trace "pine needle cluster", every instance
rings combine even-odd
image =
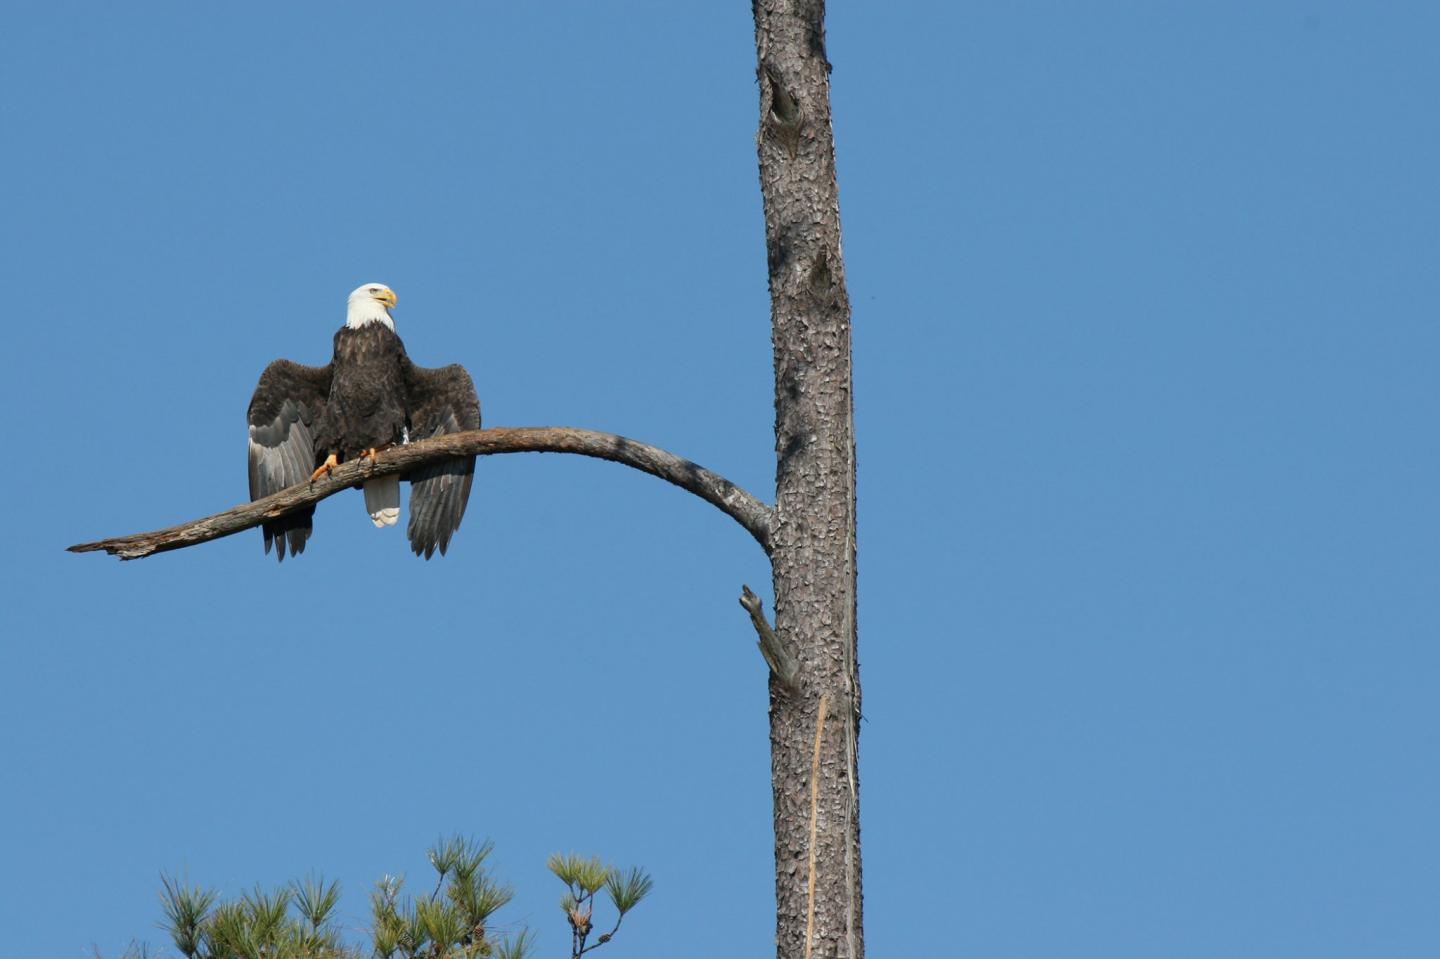
[[[522,959],[531,940],[527,930],[507,939],[496,939],[490,927],[491,916],[514,897],[512,888],[491,878],[481,866],[494,847],[491,842],[476,843],[459,835],[439,841],[429,850],[427,858],[437,875],[436,884],[429,894],[413,900],[402,896],[404,878],[387,876],[378,882],[371,894],[373,953],[377,959],[458,959]]]
[[[612,866],[605,865],[596,857],[586,858],[573,854],[553,854],[546,863],[551,871],[566,884],[567,890],[560,901],[572,931],[572,959],[576,959],[595,949],[612,941],[626,914],[649,893],[653,885],[651,877],[637,866],[623,872]],[[594,931],[594,897],[603,887],[616,913],[615,924],[592,943],[588,939]]]
[[[427,860],[436,873],[434,886],[414,897],[406,894],[404,876],[385,875],[371,890],[369,940],[365,947],[344,942],[336,918],[341,886],[316,876],[268,892],[261,887],[225,901],[216,891],[163,875],[161,897],[165,929],[185,959],[523,959],[534,942],[529,930],[499,936],[492,916],[513,898],[513,889],[489,876],[483,865],[494,845],[457,836],[441,839],[427,851]],[[556,854],[548,862],[549,868],[568,885],[562,903],[572,930],[572,959],[611,941],[625,914],[651,890],[651,878],[637,867],[623,873],[592,858]],[[611,930],[589,943],[594,895],[604,888],[618,915]],[[125,957],[147,955],[133,946]]]
[[[230,901],[219,901],[218,893],[163,875],[161,900],[166,921],[161,925],[169,931],[177,949],[188,959],[360,959],[360,952],[344,944],[332,918],[340,893],[338,883],[326,883],[320,878],[301,880],[267,893],[261,886]]]

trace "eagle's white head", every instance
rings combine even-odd
[[[388,310],[397,304],[397,296],[388,286],[378,283],[369,283],[356,288],[348,297],[346,326],[352,329],[357,329],[371,322],[382,323],[393,331],[395,326]]]

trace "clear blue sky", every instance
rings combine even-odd
[[[469,366],[491,425],[572,425],[626,433],[691,457],[770,499],[773,469],[768,303],[754,146],[757,104],[749,4],[53,4],[11,8],[0,74],[8,460],[0,699],[4,954],[75,958],[141,937],[160,947],[157,877],[166,869],[232,893],[321,869],[344,882],[346,924],[362,925],[367,885],[387,871],[424,876],[423,847],[442,832],[494,837],[496,867],[519,891],[501,918],[537,928],[546,957],[566,943],[547,853],[572,849],[650,868],[657,889],[609,951],[631,957],[767,955],[773,926],[765,680],[738,594],[742,582],[769,591],[765,559],[747,535],[711,507],[638,473],[572,457],[482,459],[468,517],[447,559],[424,563],[366,520],[358,493],[324,502],[305,556],[277,567],[256,532],[132,564],[62,551],[71,542],[178,523],[244,500],[244,410],[261,368],[276,356],[323,363],[350,288],[377,279],[399,291],[398,328],[417,362]],[[866,924],[872,956],[1351,957],[1435,955],[1440,946],[1440,612],[1437,608],[1440,171],[1440,9],[1432,4],[937,4],[831,4],[830,47],[858,399]]]

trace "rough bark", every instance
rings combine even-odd
[[[855,466],[851,376],[851,312],[844,279],[822,0],[754,0],[761,123],[757,140],[766,232],[776,380],[777,489],[772,544],[776,631],[799,662],[793,690],[771,677],[771,733],[777,897],[777,955],[783,959],[863,956],[857,743],[860,701],[856,655]]]
[[[612,461],[652,474],[705,499],[736,520],[769,552],[771,509],[749,493],[719,475],[657,447],[614,434],[569,428],[498,428],[449,434],[382,451],[373,462],[367,459],[344,463],[316,483],[301,483],[275,494],[198,520],[164,529],[69,546],[71,552],[105,551],[122,559],[135,559],[228,536],[308,506],[370,478],[404,472],[457,455],[488,455],[525,452],[571,453]]]

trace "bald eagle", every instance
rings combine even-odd
[[[310,367],[279,358],[264,369],[248,409],[249,492],[253,501],[307,480],[313,482],[343,461],[370,456],[392,445],[480,427],[480,407],[472,379],[460,364],[427,370],[410,362],[389,311],[398,302],[394,291],[381,283],[364,284],[349,295],[346,324],[335,334],[333,360],[324,367]],[[429,559],[437,549],[443,556],[464,514],[472,483],[475,457],[455,457],[406,474],[411,486],[408,538],[415,555]],[[301,553],[312,530],[314,506],[262,525],[266,553],[274,544],[278,560]],[[376,528],[397,524],[400,511],[400,476],[392,475],[367,481],[363,488],[366,508]]]

